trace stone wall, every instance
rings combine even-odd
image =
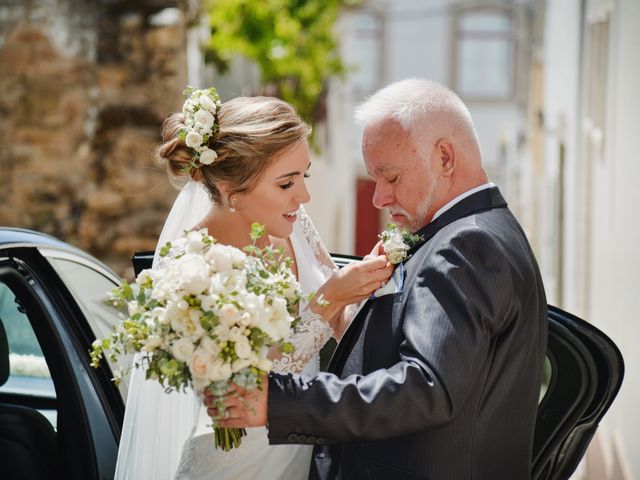
[[[176,194],[165,173],[155,165],[153,154],[158,143],[162,118],[180,108],[186,77],[186,44],[188,17],[183,2],[163,0],[115,1],[76,0],[0,1],[0,201],[0,225],[30,228],[48,233],[88,251],[108,264],[119,273],[131,277],[129,259],[134,250],[153,249],[166,214]]]

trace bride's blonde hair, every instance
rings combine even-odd
[[[222,104],[217,113],[218,132],[210,138],[208,146],[217,153],[217,159],[211,165],[203,165],[196,169],[188,169],[192,161],[192,152],[183,139],[178,138],[178,132],[185,127],[185,114],[175,112],[164,121],[162,129],[162,143],[157,150],[157,157],[160,164],[165,166],[173,182],[178,185],[184,184],[190,175],[194,180],[202,182],[214,202],[222,204],[224,200],[218,187],[221,182],[229,186],[231,193],[243,193],[251,190],[274,158],[283,151],[306,138],[311,133],[311,129],[299,116],[291,105],[279,99],[271,97],[238,97]]]

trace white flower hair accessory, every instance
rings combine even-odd
[[[188,172],[203,165],[212,165],[219,155],[208,145],[209,140],[219,129],[219,125],[216,120],[216,115],[221,103],[217,90],[213,87],[205,89],[198,89],[188,86],[183,93],[187,98],[183,105],[182,111],[186,118],[185,127],[178,132],[178,138],[184,141],[191,151],[193,162],[185,168]]]

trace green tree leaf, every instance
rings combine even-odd
[[[260,69],[262,84],[275,91],[276,95],[295,106],[302,118],[311,123],[318,120],[321,102],[326,88],[326,82],[331,76],[344,74],[345,68],[339,55],[338,44],[334,34],[334,26],[342,5],[354,5],[354,0],[209,0],[207,7],[210,15],[211,37],[205,57],[223,73],[228,69],[233,56],[242,55],[254,61]]]

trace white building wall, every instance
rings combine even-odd
[[[387,84],[409,77],[423,77],[447,85],[448,79],[450,56],[450,13],[449,8],[450,0],[431,0],[427,2],[419,0],[400,0],[389,3],[389,8],[387,16],[387,46],[388,58],[385,63],[386,67],[383,78],[383,83]]]
[[[628,463],[630,478],[640,478],[640,431],[640,411],[637,404],[640,399],[640,350],[637,345],[640,338],[640,224],[638,210],[640,203],[640,164],[638,157],[640,150],[640,59],[637,48],[640,43],[640,3],[636,0],[618,0],[612,12],[608,112],[604,152],[604,158],[594,168],[592,269],[589,310],[593,323],[603,329],[618,345],[625,359],[626,373],[620,393],[605,420],[604,427],[620,447],[622,458]]]
[[[329,251],[353,255],[355,248],[355,237],[356,197],[355,186],[357,178],[365,174],[360,148],[362,131],[354,123],[353,119],[355,106],[366,96],[380,87],[381,60],[377,55],[381,52],[377,49],[371,50],[377,39],[361,33],[361,28],[373,33],[378,14],[368,8],[364,13],[357,10],[348,10],[343,13],[336,28],[343,62],[353,73],[344,80],[335,78],[330,81],[328,93],[326,123],[318,128],[318,140],[323,150],[318,154],[312,154],[311,176],[307,182],[312,199],[307,209]],[[378,40],[382,41],[382,25],[378,22],[380,28]]]
[[[640,412],[637,407],[640,396],[640,350],[636,347],[640,336],[640,279],[640,223],[637,211],[640,204],[640,163],[637,159],[640,148],[640,87],[640,57],[636,48],[640,43],[640,3],[636,0],[566,0],[562,2],[547,0],[544,48],[544,107],[545,129],[544,176],[538,187],[538,199],[541,205],[536,234],[542,239],[538,254],[552,304],[558,271],[554,266],[558,233],[553,219],[557,212],[559,143],[565,142],[565,238],[562,262],[564,282],[562,307],[592,323],[609,335],[621,350],[626,364],[626,372],[622,387],[598,432],[599,439],[590,446],[585,469],[575,477],[601,480],[640,478],[640,432]],[[591,13],[596,11],[609,12],[609,62],[607,69],[606,118],[601,142],[599,132],[590,128],[585,113],[587,108],[583,94],[588,78],[581,61],[585,59]],[[594,457],[603,469],[593,469]],[[596,154],[589,160],[588,150]]]
[[[581,195],[580,184],[582,165],[579,157],[580,143],[578,133],[580,88],[580,34],[582,27],[580,0],[566,0],[561,2],[547,0],[546,5],[545,41],[543,54],[544,64],[544,106],[543,117],[545,137],[543,177],[537,180],[533,201],[538,203],[537,254],[550,303],[558,304],[557,291],[557,257],[559,251],[557,243],[558,187],[558,175],[560,148],[561,142],[565,147],[565,243],[563,259],[565,284],[562,307],[578,315],[583,315],[580,299],[580,290],[583,276],[581,242],[579,238],[581,230],[583,211],[579,200]]]
[[[328,102],[329,117],[326,125],[327,143],[321,157],[315,159],[309,184],[313,199],[308,208],[322,237],[330,250],[351,253],[355,244],[355,183],[357,178],[365,176],[360,147],[362,130],[353,124],[353,111],[356,105],[375,90],[395,81],[410,77],[424,77],[450,86],[453,54],[452,8],[459,4],[453,0],[393,0],[371,0],[361,9],[347,9],[341,17],[338,27],[341,51],[345,64],[357,70],[345,80],[331,80]],[[515,100],[506,102],[468,102],[482,145],[485,164],[493,179],[516,204],[519,193],[516,185],[509,185],[509,175],[500,173],[511,170],[518,157],[518,138],[523,129],[523,112]],[[363,24],[363,14],[379,18],[380,44],[372,57],[369,44],[355,33]]]

